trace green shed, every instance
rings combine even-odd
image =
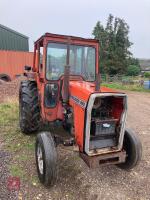
[[[11,29],[0,24],[0,50],[4,50],[21,51],[29,51],[29,44],[28,39],[30,39],[26,36]]]

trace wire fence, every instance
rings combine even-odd
[[[101,80],[102,82],[111,83],[111,82],[114,83],[112,82],[117,83],[122,83],[124,85],[141,85],[141,86],[145,83],[143,82],[148,80],[149,79],[142,76],[129,76],[117,75],[113,75],[101,74]]]

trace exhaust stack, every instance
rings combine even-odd
[[[99,91],[100,89],[100,74],[98,74],[100,73],[96,74],[96,78],[95,87],[95,91]]]
[[[64,85],[63,83],[64,87],[64,96],[63,101],[66,105],[68,103],[69,99],[69,84],[70,70],[69,60],[70,52],[70,46],[68,43],[67,48],[67,54],[66,65],[64,71]]]

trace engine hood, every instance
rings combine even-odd
[[[70,98],[69,103],[73,110],[74,116],[74,121],[75,135],[77,143],[81,152],[83,151],[84,137],[85,122],[83,121],[85,120],[87,103],[92,95],[96,94],[112,93],[119,93],[115,90],[113,90],[106,87],[101,87],[99,91],[95,91],[95,84],[93,83],[82,81],[70,81],[69,84],[69,92]]]
[[[86,102],[88,101],[90,95],[94,93],[120,93],[116,90],[115,90],[102,86],[101,87],[99,91],[95,91],[95,84],[90,82],[80,81],[70,81],[69,87],[70,85],[69,91],[70,89],[70,96],[76,97]]]

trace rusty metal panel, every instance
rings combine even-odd
[[[83,153],[80,152],[80,156],[85,162],[89,167],[90,168],[95,168],[100,166],[101,165],[116,164],[125,162],[126,156],[126,152],[124,151],[119,151],[121,152],[116,152],[104,154],[92,156],[88,156],[87,154]]]
[[[10,79],[14,79],[17,76],[23,74],[24,70],[24,65],[33,66],[33,52],[29,52],[15,51],[0,51],[0,75],[3,74],[9,75]]]

